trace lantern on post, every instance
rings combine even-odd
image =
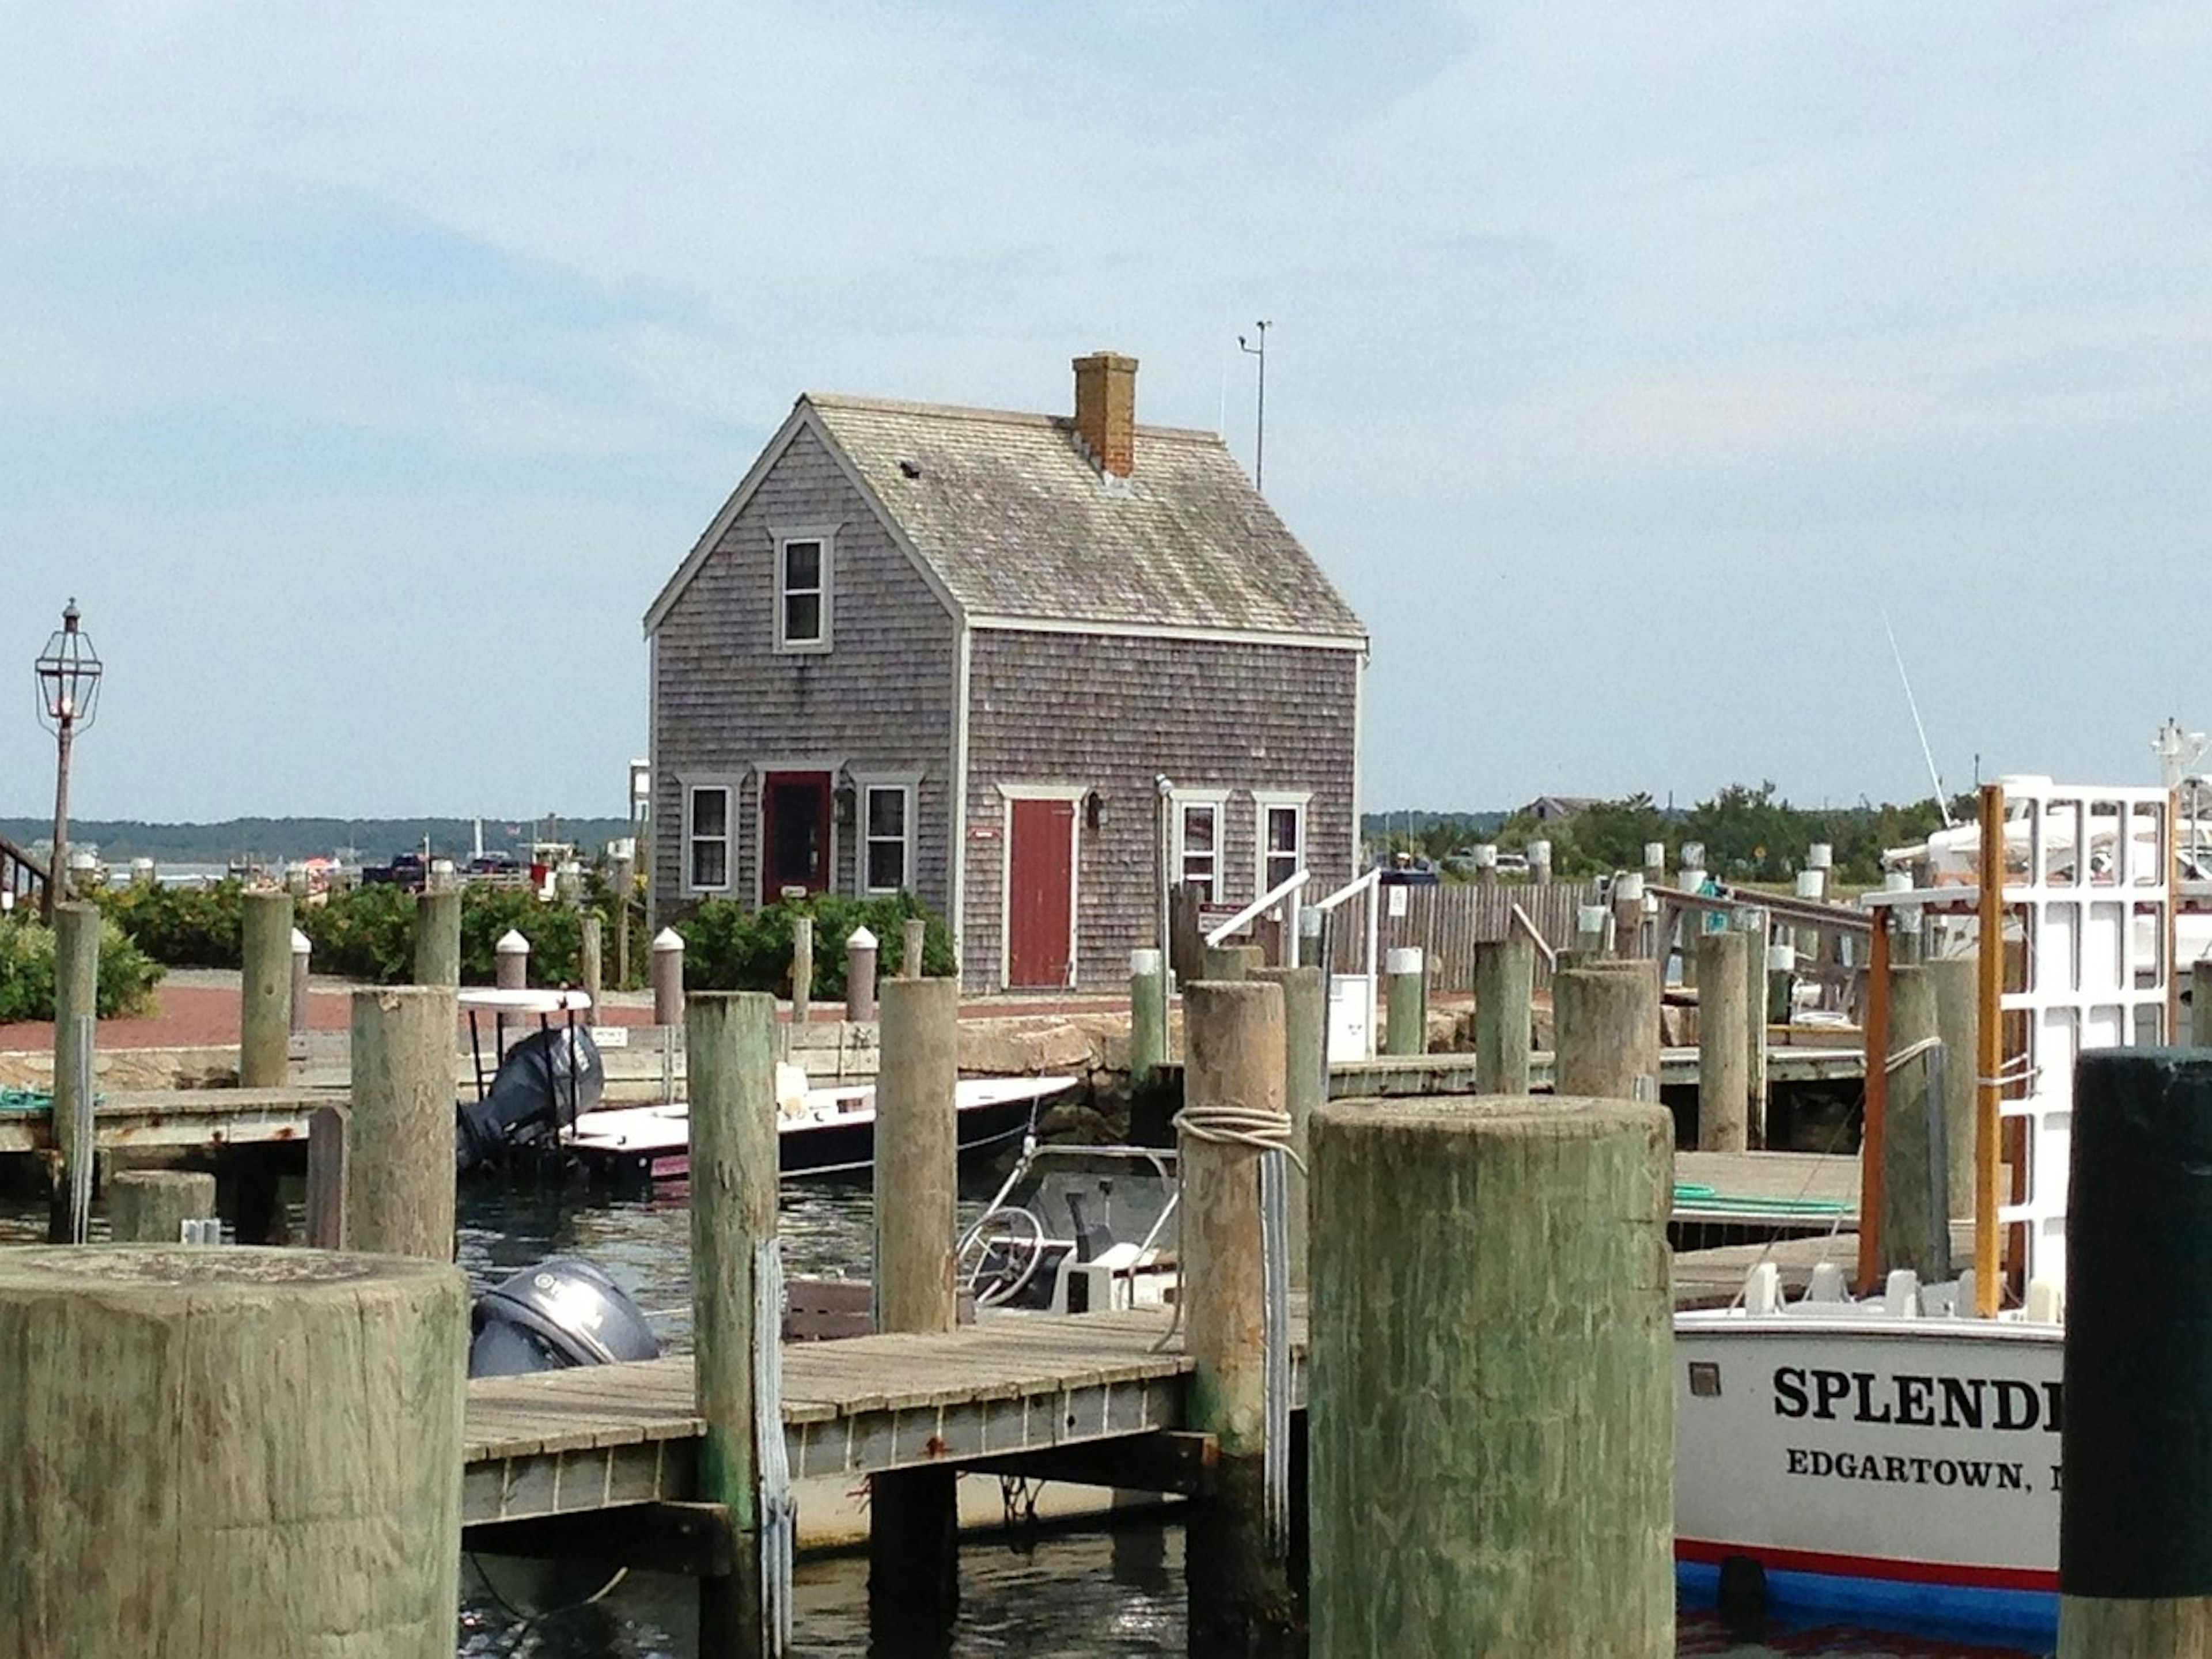
[[[45,918],[51,925],[54,905],[68,897],[68,793],[70,753],[74,734],[93,724],[103,666],[89,636],[81,630],[78,609],[72,597],[64,612],[62,628],[52,635],[34,665],[41,722],[57,735],[58,756],[55,817],[51,860],[45,893]]]

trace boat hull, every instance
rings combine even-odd
[[[1763,1569],[1774,1606],[1873,1612],[2042,1632],[2056,1626],[2063,1340],[2057,1328],[1967,1320],[1686,1314],[1676,1324],[1678,1412],[1676,1522],[1678,1577],[1692,1597],[1711,1597],[1728,1558],[1747,1557]]]

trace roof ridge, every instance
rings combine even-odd
[[[1069,429],[1074,425],[1072,416],[843,394],[811,392],[801,394],[801,401],[817,407],[906,415],[929,418]],[[1219,434],[1197,428],[1139,422],[1133,428],[1137,434],[1158,439],[1203,441],[1226,446]]]

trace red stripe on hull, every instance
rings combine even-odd
[[[1881,1581],[2057,1594],[2059,1576],[2054,1571],[1899,1559],[1678,1538],[1674,1548],[1678,1560],[1716,1565],[1732,1555],[1752,1558],[1771,1570]]]

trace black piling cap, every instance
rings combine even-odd
[[[2068,1224],[2060,1560],[2060,1590],[2069,1595],[2146,1599],[2212,1595],[2212,1049],[2131,1048],[2085,1054],[2076,1066]]]

